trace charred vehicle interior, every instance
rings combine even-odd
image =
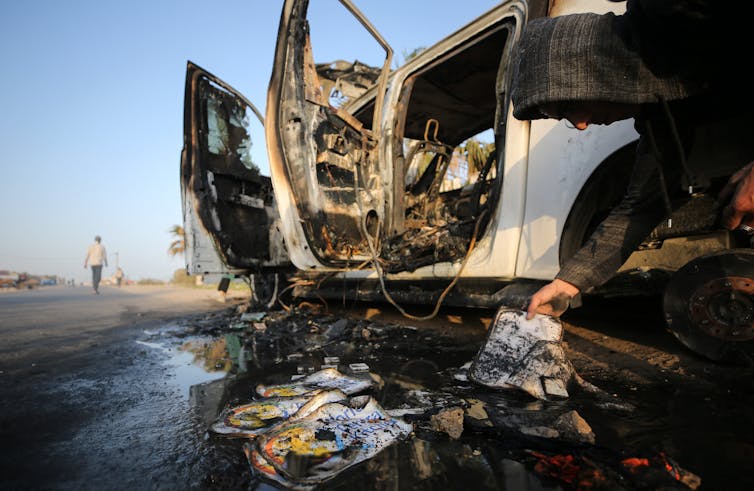
[[[281,83],[282,111],[288,119],[279,123],[287,160],[298,164],[285,167],[296,197],[296,204],[311,250],[321,264],[334,268],[353,268],[376,259],[385,272],[413,271],[421,266],[462,259],[488,222],[499,190],[495,143],[479,141],[478,135],[486,132],[490,140],[504,100],[497,88],[501,86],[501,62],[511,37],[511,22],[502,22],[482,31],[423,66],[417,66],[401,85],[391,128],[374,128],[375,107],[383,104],[379,83],[386,72],[361,66],[356,67],[362,84],[353,84],[332,75],[334,64],[316,64],[304,11],[306,2],[297,3],[302,11],[293,13],[288,31],[296,33],[287,44],[286,68]],[[352,95],[365,88],[364,79],[375,81],[361,98],[349,98],[338,108],[332,102],[342,97],[346,85]],[[379,155],[378,138],[391,138],[392,155]],[[302,141],[310,131],[313,136],[311,155],[289,153],[307,147]],[[312,167],[298,165],[299,159],[313,159]],[[304,90],[306,103],[301,104],[300,90]]]
[[[404,124],[394,130],[394,162],[405,164],[396,169],[396,180],[405,184],[402,197],[403,209],[397,209],[382,252],[382,257],[389,272],[408,270],[434,263],[461,259],[487,224],[501,186],[497,181],[497,152],[493,142],[482,147],[476,136],[484,132],[492,134],[499,102],[497,91],[500,61],[510,33],[504,24],[489,32],[480,33],[476,39],[409,77],[403,88],[399,109],[403,114],[396,119]]]

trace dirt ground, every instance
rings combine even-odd
[[[435,319],[420,322],[402,318],[390,305],[303,306],[293,311],[261,312],[261,321],[241,321],[243,313],[252,313],[245,298],[233,298],[226,305],[206,296],[163,309],[128,297],[114,315],[118,319],[78,329],[74,313],[67,317],[48,306],[46,325],[24,323],[21,313],[0,320],[4,342],[0,354],[0,420],[2,489],[269,489],[277,486],[252,473],[242,449],[243,440],[220,437],[208,430],[224,409],[251,401],[257,384],[280,383],[321,368],[325,356],[339,358],[339,368],[347,374],[349,363],[363,362],[384,382],[372,394],[387,410],[411,403],[416,391],[429,394],[434,406],[424,413],[405,417],[415,426],[412,437],[322,484],[321,489],[689,489],[698,486],[676,480],[662,464],[675,465],[678,475],[701,478],[699,489],[752,489],[754,482],[749,469],[754,458],[752,368],[716,365],[689,352],[664,328],[656,302],[649,298],[590,302],[564,316],[566,351],[579,374],[614,397],[607,402],[575,390],[566,401],[540,402],[523,393],[485,389],[463,380],[462,368],[479,349],[494,311],[445,309]],[[559,426],[563,415],[575,413],[588,424],[592,438],[570,433]],[[434,415],[460,407],[465,414],[459,429],[438,429]],[[626,461],[650,463],[629,473]],[[90,300],[80,299],[64,305],[87,305]]]

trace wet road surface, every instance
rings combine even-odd
[[[256,384],[282,383],[320,368],[325,356],[337,356],[344,372],[350,363],[363,362],[385,383],[371,393],[385,408],[399,407],[415,390],[447,396],[436,408],[460,406],[466,410],[460,438],[433,427],[429,414],[408,417],[415,430],[411,437],[324,483],[321,489],[575,489],[587,482],[595,489],[690,489],[651,466],[637,477],[627,473],[622,460],[666,458],[701,478],[701,489],[751,489],[754,483],[748,468],[753,460],[751,369],[716,366],[687,353],[658,323],[652,302],[614,303],[566,314],[566,345],[579,374],[616,397],[610,404],[576,392],[566,401],[542,402],[516,392],[486,390],[463,381],[461,366],[473,357],[483,340],[492,312],[453,310],[425,322],[405,321],[387,307],[333,312],[303,310],[296,313],[270,312],[260,322],[241,322],[234,305],[219,305],[211,295],[151,303],[152,292],[140,297],[105,289],[100,297],[84,298],[64,291],[30,292],[6,304],[9,294],[0,295],[0,330],[4,341],[0,353],[0,398],[4,406],[0,420],[2,489],[272,489],[276,486],[252,474],[242,450],[243,440],[220,437],[207,430],[223,409],[251,401]],[[574,410],[587,422],[596,437],[594,443],[564,432],[555,421]],[[87,307],[107,298],[110,314],[94,314]],[[547,436],[551,428],[560,428],[560,437]],[[36,313],[24,321],[23,309]]]
[[[175,379],[175,368],[165,364],[166,356],[163,352],[137,343],[148,331],[177,329],[176,319],[194,315],[200,319],[227,308],[215,300],[214,291],[161,287],[101,288],[101,295],[92,295],[89,288],[54,287],[0,294],[0,402],[0,438],[3,442],[0,461],[0,487],[10,490],[33,489],[190,489],[193,478],[191,457],[201,446],[202,433],[197,433],[188,412],[188,398]]]

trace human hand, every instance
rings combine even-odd
[[[718,201],[723,202],[730,198],[730,202],[723,208],[721,216],[721,222],[724,227],[729,230],[734,230],[740,226],[754,226],[754,160],[732,175],[726,185],[718,195]]]
[[[531,298],[527,310],[527,320],[531,320],[537,313],[559,317],[569,306],[570,300],[579,293],[579,289],[573,285],[560,279],[556,279],[539,289]]]

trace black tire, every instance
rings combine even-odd
[[[687,263],[675,273],[666,287],[663,300],[663,307],[668,328],[689,349],[715,362],[749,366],[754,364],[754,252],[750,249],[730,249],[701,256]]]

